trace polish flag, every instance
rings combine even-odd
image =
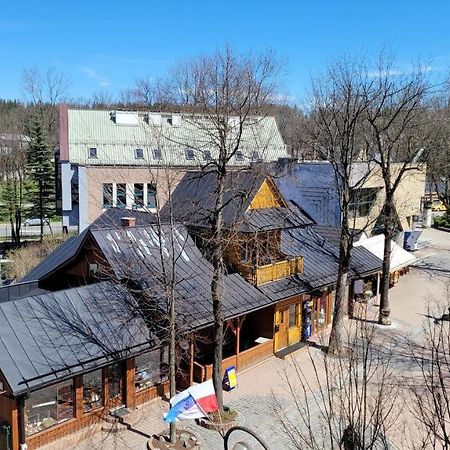
[[[218,410],[218,404],[212,380],[207,380],[206,382],[190,387],[171,398],[170,403],[171,407],[168,413],[164,415],[164,420],[168,423],[181,420],[190,420],[205,417],[206,413],[212,412]]]

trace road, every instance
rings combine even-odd
[[[40,232],[40,226],[22,226],[21,232],[21,236],[26,237],[37,236]],[[51,230],[49,226],[44,226],[44,234],[61,233],[62,231],[62,222],[51,222]],[[10,224],[6,223],[0,223],[0,238],[9,238],[11,235],[11,228]]]

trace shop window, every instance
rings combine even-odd
[[[111,183],[104,183],[103,186],[103,208],[111,208],[113,205],[113,184]]]
[[[167,370],[168,360],[167,349],[163,348],[135,357],[135,384],[137,392],[160,383],[167,380]]]
[[[109,366],[107,372],[108,380],[109,398],[116,398],[122,396],[122,386],[123,386],[122,382],[124,373],[123,372],[123,363],[116,363]]]
[[[142,208],[144,205],[144,184],[142,183],[135,183],[134,186],[134,206],[137,208]]]
[[[87,374],[83,375],[83,407],[85,412],[87,412],[100,407],[103,405],[103,389],[102,368],[94,371]]]
[[[26,415],[25,424],[26,434],[31,435],[49,428],[70,419],[74,418],[74,402],[73,385],[72,380],[65,382],[32,392],[26,401],[25,405]]]
[[[150,183],[148,184],[147,185],[147,207],[150,208],[156,208],[157,204],[156,193],[156,187],[154,184]]]
[[[117,185],[116,202],[116,206],[119,208],[126,208],[126,184],[121,183]]]

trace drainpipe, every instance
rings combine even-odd
[[[26,438],[25,427],[25,401],[27,397],[28,399],[28,395],[25,395],[18,397],[17,401],[18,405],[18,420],[19,438],[20,450],[27,450]]]

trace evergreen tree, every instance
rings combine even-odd
[[[44,217],[53,214],[55,202],[55,177],[54,166],[52,160],[52,155],[50,147],[46,144],[46,140],[40,122],[33,118],[30,129],[30,142],[27,157],[29,177],[31,181],[30,196],[31,209],[32,213],[41,219],[40,230],[41,241],[44,233]]]

